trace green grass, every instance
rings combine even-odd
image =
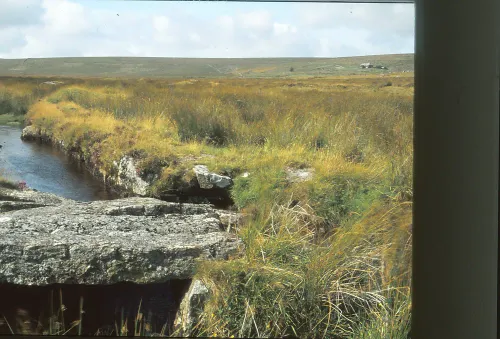
[[[23,115],[7,114],[0,114],[0,125],[19,125],[23,124],[24,120],[24,116]]]
[[[304,338],[405,338],[408,328],[408,318],[410,309],[408,288],[411,250],[407,243],[406,229],[402,227],[410,218],[411,212],[410,205],[389,203],[375,204],[365,215],[365,219],[339,229],[335,235],[313,245],[315,217],[310,210],[299,207],[290,208],[276,205],[271,214],[272,220],[256,222],[258,230],[250,228],[243,232],[243,239],[249,248],[243,257],[233,261],[201,264],[197,274],[210,288],[213,294],[205,310],[198,334],[207,335],[246,337],[281,337],[289,333]],[[388,337],[388,332],[399,335]]]
[[[397,338],[406,339],[411,328],[411,297],[408,291],[403,291],[393,290],[391,293],[391,301],[385,305],[381,305],[371,313],[362,321],[355,326],[354,333],[351,338],[354,339],[376,339]]]

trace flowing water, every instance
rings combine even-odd
[[[117,198],[116,194],[112,193],[102,182],[93,177],[83,164],[49,145],[35,142],[22,142],[21,137],[22,128],[17,126],[0,126],[0,175],[15,182],[25,181],[28,187],[44,192],[52,193],[63,197],[80,201],[107,200]]]

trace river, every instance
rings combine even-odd
[[[52,193],[63,197],[80,201],[107,200],[117,198],[116,194],[112,193],[102,182],[93,177],[83,164],[71,158],[59,150],[48,145],[35,142],[22,142],[21,138],[22,127],[0,125],[0,175],[14,181],[24,181],[31,188],[44,192]]]

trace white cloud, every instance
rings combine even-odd
[[[192,41],[196,43],[201,42],[201,40],[200,36],[196,33],[192,33],[188,35],[191,40]]]
[[[242,27],[243,28],[253,30],[266,30],[270,28],[272,24],[272,20],[271,15],[268,11],[264,11],[256,11],[245,13],[239,15],[239,21]]]
[[[329,57],[365,54],[375,54],[413,52],[414,14],[412,5],[362,5],[320,4],[270,5],[261,3],[238,5],[233,3],[227,4],[223,12],[196,10],[196,4],[190,4],[191,12],[183,11],[181,4],[156,6],[152,1],[139,10],[127,7],[126,2],[107,2],[105,6],[97,7],[95,2],[76,0],[0,0],[0,57],[12,58],[71,56],[163,56],[186,57],[269,57],[320,56]],[[6,20],[7,14],[16,20]],[[119,15],[117,10],[112,6],[120,6]]]
[[[169,26],[169,21],[168,17],[164,16],[154,16],[153,19],[153,25],[155,29],[161,33],[165,33],[167,30]]]
[[[92,27],[92,21],[89,20],[89,13],[85,9],[83,5],[65,0],[44,0],[42,5],[45,10],[42,20],[44,24],[44,29],[47,33],[57,35],[73,35],[88,32]]]
[[[362,39],[355,39],[349,44],[366,54],[370,54],[385,53],[391,53],[412,52],[414,47],[414,25],[415,21],[414,10],[414,6],[407,4],[337,4],[333,6],[330,4],[309,4],[299,13],[299,20],[301,24],[309,27],[313,30],[339,28],[347,29],[344,34],[356,36],[356,31],[362,30],[366,33]]]
[[[14,48],[18,48],[22,46],[26,43],[26,38],[24,33],[15,26],[11,26],[1,29],[0,30],[0,54],[8,52]]]
[[[232,30],[234,27],[234,21],[233,17],[226,15],[222,16],[220,16],[216,18],[216,25],[225,30]]]
[[[330,55],[346,56],[350,55],[373,54],[382,54],[385,52],[381,48],[368,42],[368,37],[370,33],[364,30],[351,30],[344,28],[337,28],[339,29],[323,30],[319,35],[320,46],[315,52],[314,57],[327,57]]]
[[[274,25],[274,33],[275,35],[279,35],[289,33],[295,33],[297,32],[297,28],[295,26],[288,24],[283,24],[275,22]]]
[[[39,0],[3,0],[0,3],[0,29],[7,27],[30,25],[34,25],[40,23],[43,9]]]

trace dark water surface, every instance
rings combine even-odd
[[[59,150],[47,145],[34,142],[24,142],[20,139],[22,128],[15,126],[6,126],[0,125],[0,175],[14,181],[25,181],[29,187],[44,192],[52,193],[63,197],[80,201],[107,200],[117,198],[116,194],[107,189],[104,183],[93,177],[83,164],[71,158]]]

